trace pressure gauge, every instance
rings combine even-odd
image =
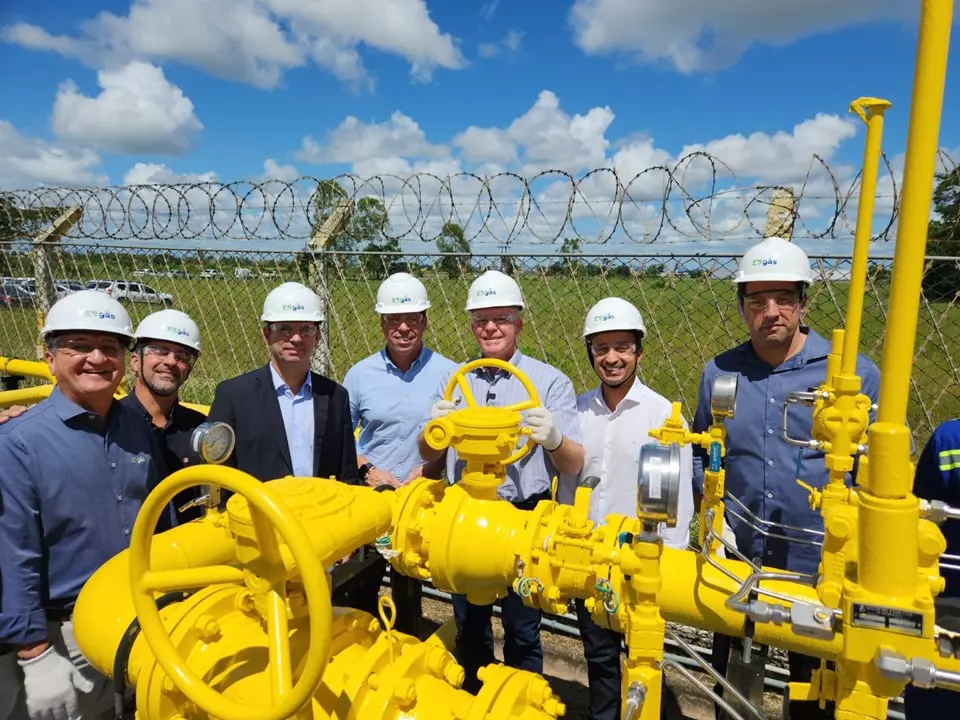
[[[680,447],[676,444],[646,443],[640,450],[637,502],[638,517],[645,521],[654,522],[664,522],[668,528],[675,527],[677,521],[681,471],[680,460]]]
[[[194,429],[191,435],[191,446],[193,450],[205,463],[214,464],[221,464],[227,460],[233,452],[235,444],[235,433],[233,428],[225,422],[208,422],[203,423]]]
[[[722,419],[732,419],[735,413],[738,384],[738,373],[724,373],[715,376],[712,387],[711,400],[711,410],[714,420]]]

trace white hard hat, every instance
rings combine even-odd
[[[85,331],[108,333],[122,337],[130,341],[134,339],[133,327],[129,314],[119,301],[97,290],[83,290],[68,295],[59,300],[50,308],[41,331],[41,336],[45,341],[50,334],[60,332],[81,332]]]
[[[324,315],[320,299],[315,293],[303,284],[295,282],[286,282],[277,287],[268,294],[264,302],[261,322],[294,322],[298,321],[319,322],[324,322]]]
[[[376,313],[383,314],[415,313],[426,311],[430,306],[426,289],[422,282],[412,275],[405,272],[399,272],[391,275],[382,282],[377,292]]]
[[[199,354],[201,350],[200,345],[200,335],[198,326],[186,313],[171,309],[165,309],[146,316],[139,324],[136,330],[137,341],[158,340],[167,341],[187,347],[194,350]]]
[[[813,272],[807,255],[799,246],[794,243],[779,237],[768,237],[748,250],[741,259],[734,283],[738,285],[750,282],[779,281],[800,282],[810,285],[813,283]]]
[[[585,338],[596,333],[614,331],[635,331],[645,335],[646,329],[640,312],[633,304],[621,298],[615,297],[608,297],[597,302],[587,313],[584,325],[583,336]]]
[[[499,271],[489,270],[476,279],[469,288],[466,309],[468,311],[493,307],[518,307],[523,309],[525,305],[521,290],[517,282],[507,275]]]

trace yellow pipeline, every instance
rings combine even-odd
[[[3,373],[16,376],[28,377],[53,381],[53,377],[46,362],[38,361],[31,361],[14,358],[0,357],[0,373]]]
[[[47,398],[55,385],[50,383],[33,387],[21,388],[13,390],[0,391],[0,408],[5,408],[17,405],[31,405],[39,402]]]

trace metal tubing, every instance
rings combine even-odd
[[[54,386],[53,384],[45,384],[38,386],[4,391],[0,392],[0,408],[10,407],[16,405],[29,405],[37,403],[49,396]]]
[[[851,273],[847,302],[847,310],[841,366],[842,374],[851,378],[856,372],[856,364],[863,311],[868,258],[881,147],[883,123],[883,112],[892,105],[888,101],[871,98],[860,98],[852,103],[850,109],[862,119],[867,127]],[[833,378],[828,376],[826,380],[832,384]]]
[[[24,360],[15,358],[0,357],[0,372],[12,375],[16,375],[41,379],[52,381],[53,377],[46,362]]]

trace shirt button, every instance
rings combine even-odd
[[[128,536],[130,535],[130,529],[129,527],[125,527],[124,530],[124,534]]]
[[[773,551],[772,550],[768,550],[766,553],[767,556],[770,557],[773,555]]]
[[[111,462],[110,465],[110,466],[112,469],[116,469],[117,465],[115,462]]]
[[[772,499],[774,496],[774,494],[772,492],[769,492],[765,494],[768,499]]]
[[[770,435],[772,435],[774,431],[773,430],[772,428],[768,428],[767,430],[767,434]]]
[[[772,460],[768,460],[767,462],[768,466],[772,466],[774,465],[774,461]]]
[[[769,403],[771,403],[771,404],[775,403],[775,398],[771,397],[769,398],[768,399]]]
[[[123,500],[123,495],[122,493],[118,493],[116,496],[116,498],[118,502]]]

